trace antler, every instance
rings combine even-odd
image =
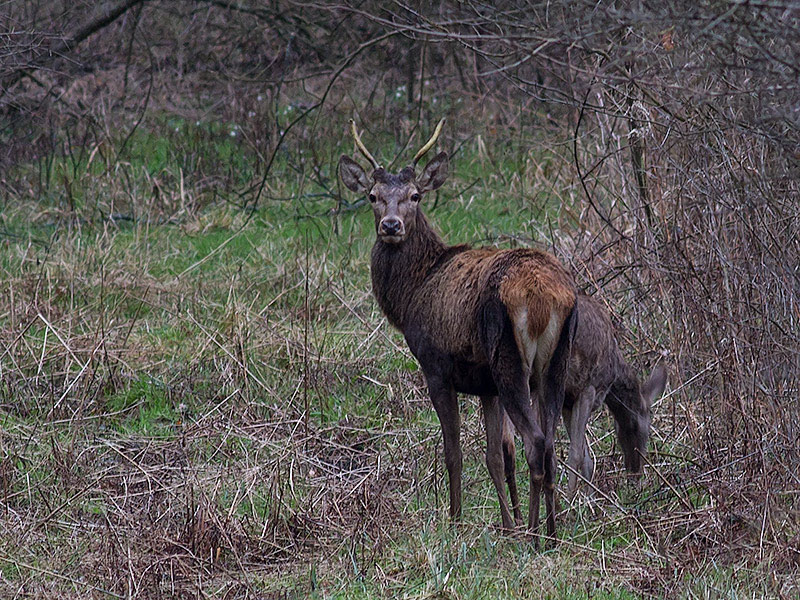
[[[380,168],[380,164],[378,162],[365,147],[358,133],[355,122],[352,118],[350,121],[351,127],[351,131],[358,149],[369,162],[370,162],[374,169]]]
[[[442,118],[437,125],[432,136],[428,142],[418,151],[414,157],[413,162],[414,167],[422,157],[433,147],[437,140],[441,132],[445,120],[446,119]]]

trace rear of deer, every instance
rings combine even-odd
[[[663,365],[657,366],[647,381],[641,384],[636,374],[621,354],[614,333],[614,328],[607,310],[595,298],[579,293],[577,305],[580,317],[572,347],[565,386],[565,399],[563,409],[564,424],[570,439],[568,462],[568,491],[571,496],[577,488],[579,473],[585,480],[591,480],[594,470],[594,462],[589,452],[586,439],[586,429],[591,414],[605,402],[614,418],[617,439],[623,454],[626,469],[633,473],[640,473],[649,438],[652,401],[663,393],[666,383],[666,371]],[[513,497],[516,490],[514,479],[514,439],[510,426],[506,425],[503,432],[505,442],[504,455],[508,484]]]
[[[566,371],[577,317],[575,285],[570,275],[551,254],[533,249],[506,250],[446,245],[434,231],[421,210],[423,195],[442,186],[448,174],[449,161],[446,153],[436,154],[418,177],[415,164],[433,146],[442,127],[441,121],[430,141],[415,155],[413,163],[394,175],[382,168],[362,143],[353,123],[352,130],[358,149],[373,166],[370,176],[353,159],[342,155],[339,165],[341,179],[350,190],[367,195],[374,211],[376,235],[371,257],[372,290],[384,314],[404,335],[425,376],[431,400],[441,423],[449,481],[451,517],[460,517],[462,460],[457,392],[481,396],[487,435],[487,466],[499,497],[503,527],[515,527],[505,490],[506,478],[503,455],[504,412],[523,440],[531,480],[528,520],[530,530],[538,530],[540,495],[544,485],[548,536],[555,535],[555,428],[563,406]],[[516,503],[516,488],[512,488],[512,502]]]

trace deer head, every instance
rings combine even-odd
[[[351,119],[351,131],[358,149],[370,163],[373,170],[370,178],[358,163],[346,155],[342,155],[339,162],[339,170],[341,178],[347,188],[355,192],[367,195],[373,209],[377,236],[380,241],[391,244],[401,244],[411,233],[415,225],[419,204],[424,194],[440,187],[448,177],[449,161],[448,155],[444,152],[437,154],[425,167],[421,175],[417,178],[416,169],[417,162],[432,148],[439,136],[444,122],[443,118],[437,126],[432,137],[416,154],[411,165],[405,167],[397,174],[390,173],[384,169],[366,148],[360,138],[355,123]]]
[[[628,409],[623,417],[615,420],[615,426],[622,451],[626,468],[629,472],[636,473],[641,472],[643,458],[645,454],[650,433],[651,411],[652,402],[664,392],[667,379],[666,369],[663,364],[659,364],[645,383],[640,385],[637,379],[633,379],[633,385],[620,387],[612,391],[618,395],[625,406],[636,407],[635,411]],[[625,399],[626,394],[629,398]]]

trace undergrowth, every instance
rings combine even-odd
[[[339,154],[352,152],[342,116],[333,112],[315,162],[303,160],[298,141],[263,175],[259,157],[236,139],[243,133],[226,123],[196,122],[167,115],[146,120],[134,134],[88,148],[75,148],[15,167],[15,187],[3,194],[1,264],[5,292],[0,300],[2,430],[0,590],[4,596],[90,597],[433,598],[526,598],[757,597],[795,590],[775,546],[754,544],[762,525],[744,514],[735,522],[719,523],[715,505],[725,500],[710,471],[694,464],[689,441],[658,407],[648,473],[642,481],[626,480],[607,415],[597,416],[589,433],[598,464],[596,480],[571,501],[563,498],[556,547],[538,552],[525,535],[505,535],[496,529],[499,509],[482,461],[484,443],[477,401],[464,398],[465,510],[462,523],[449,524],[439,429],[421,375],[401,336],[386,324],[370,295],[368,257],[373,235],[372,215],[359,199],[340,197],[335,167]],[[559,251],[570,240],[558,232],[578,225],[575,185],[550,165],[559,150],[537,147],[535,129],[509,140],[487,131],[452,135],[459,143],[446,189],[426,200],[427,213],[448,241],[512,246],[536,244]],[[387,158],[400,150],[389,138],[369,140]],[[739,540],[741,551],[721,552],[727,535]],[[658,326],[638,333],[658,345]],[[524,460],[519,460],[522,497],[527,492]],[[799,533],[787,513],[786,538]]]

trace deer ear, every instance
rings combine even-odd
[[[442,186],[449,174],[449,158],[446,152],[441,152],[428,162],[418,181],[419,193],[423,193],[437,189]]]
[[[346,187],[352,191],[362,194],[367,194],[370,186],[366,173],[360,165],[352,159],[346,155],[341,155],[339,163],[339,173],[342,180]]]
[[[662,395],[666,386],[667,378],[667,374],[665,366],[663,364],[659,364],[654,370],[649,378],[641,388],[642,395],[648,406],[651,406],[654,400]]]

